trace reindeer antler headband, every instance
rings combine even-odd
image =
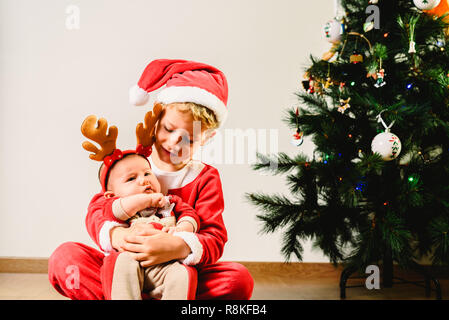
[[[112,126],[108,128],[108,124],[105,118],[100,118],[97,122],[97,117],[93,115],[88,116],[81,125],[81,133],[87,138],[97,143],[100,148],[97,147],[89,141],[85,141],[82,145],[85,150],[92,152],[89,156],[92,160],[103,161],[105,167],[100,174],[100,180],[103,190],[106,191],[106,182],[109,171],[113,164],[123,158],[123,156],[130,154],[138,154],[148,158],[152,152],[152,144],[154,143],[155,131],[155,125],[159,118],[163,107],[159,104],[156,104],[152,111],[147,112],[144,119],[144,123],[138,123],[136,130],[137,146],[135,150],[128,150],[122,151],[116,147],[116,142],[118,134],[118,130],[116,126]]]

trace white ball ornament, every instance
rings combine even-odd
[[[344,25],[341,21],[334,18],[326,23],[323,28],[324,34],[325,39],[329,42],[335,44],[341,41],[342,34],[344,33]]]
[[[429,10],[433,9],[439,5],[440,1],[441,0],[413,0],[414,4],[418,9],[423,10]]]
[[[387,130],[387,131],[380,133],[376,135],[372,142],[371,147],[372,151],[381,155],[382,159],[386,161],[390,161],[398,157],[401,151],[402,146],[400,140],[396,135],[392,133]]]

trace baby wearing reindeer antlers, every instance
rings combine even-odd
[[[99,172],[99,177],[104,197],[108,199],[99,210],[119,225],[126,226],[127,224],[146,223],[150,224],[154,227],[170,233],[195,232],[199,229],[199,217],[191,207],[176,196],[164,196],[161,192],[161,186],[151,169],[150,163],[147,158],[151,155],[154,138],[154,128],[162,108],[159,105],[145,115],[144,123],[139,123],[136,128],[137,146],[135,150],[121,150],[115,147],[118,134],[118,128],[114,126],[108,127],[107,121],[102,118],[97,121],[96,116],[90,116],[85,119],[81,127],[83,135],[98,144],[100,148],[88,141],[83,142],[83,148],[92,153],[89,157],[94,160],[103,162]],[[129,251],[114,251],[105,258],[102,269],[101,277],[104,294],[107,299],[127,299],[138,300],[142,298],[142,293],[149,293],[151,297],[162,299],[191,299],[195,297],[197,278],[196,269],[184,265],[176,261],[144,268],[139,265],[137,254]]]

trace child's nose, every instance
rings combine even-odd
[[[175,145],[181,142],[182,140],[182,134],[178,132],[172,132],[170,136],[170,141],[172,145]]]

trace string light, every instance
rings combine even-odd
[[[362,178],[361,176],[361,181],[359,181],[356,185],[355,190],[358,191],[363,192],[367,185],[366,180],[365,182],[366,177],[364,175]]]

